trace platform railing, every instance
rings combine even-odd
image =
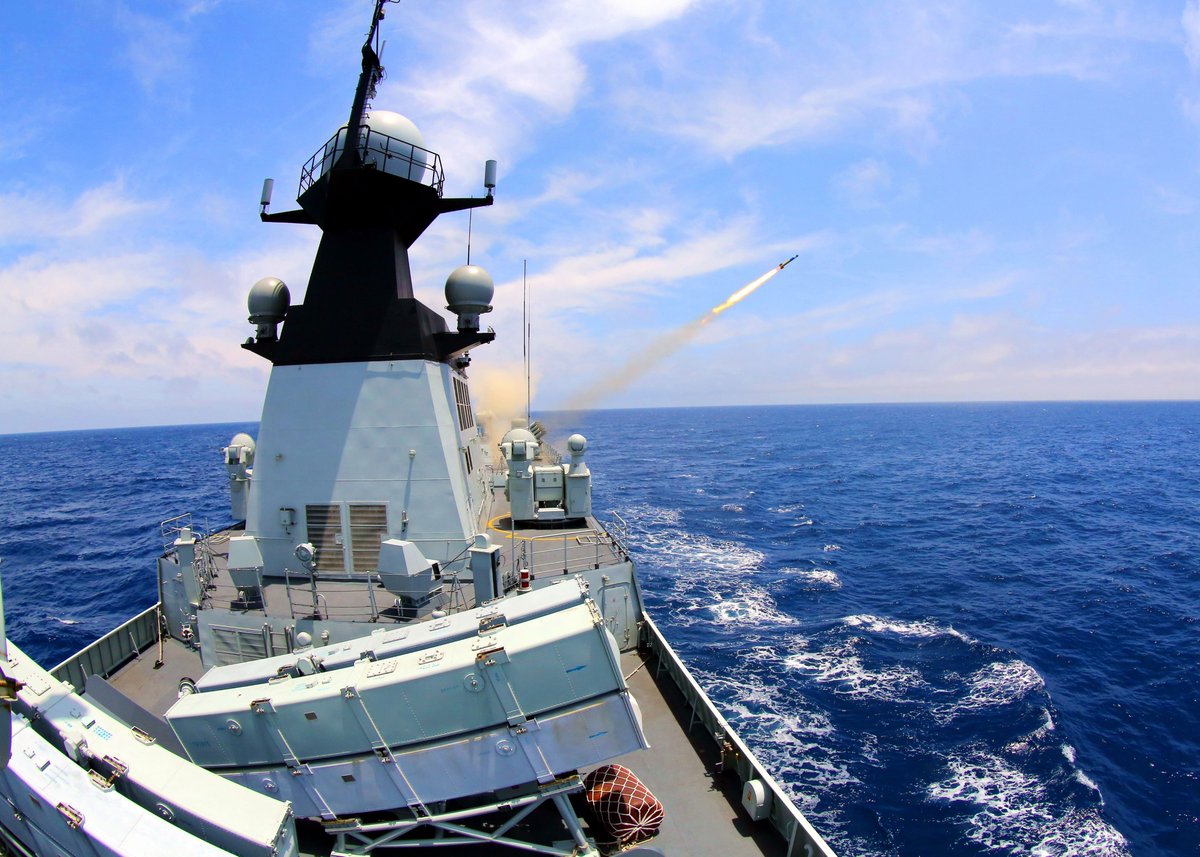
[[[360,138],[356,147],[363,165],[394,174],[433,188],[440,198],[443,191],[444,177],[439,154],[367,127],[360,128]],[[301,195],[329,170],[341,156],[346,144],[347,129],[344,125],[302,167],[298,195]]]

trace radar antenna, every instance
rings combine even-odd
[[[338,162],[338,166],[354,167],[361,164],[361,156],[358,143],[364,123],[369,101],[375,96],[378,83],[383,80],[385,74],[380,57],[381,51],[378,28],[379,23],[384,17],[384,6],[389,3],[399,3],[399,0],[376,0],[375,7],[370,28],[362,48],[362,67],[347,127],[346,144]]]

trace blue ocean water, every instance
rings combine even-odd
[[[1200,848],[1200,403],[1063,404],[824,406],[615,411],[542,415],[555,437],[580,429],[588,436],[597,509],[618,513],[630,524],[647,602],[669,637],[744,736],[836,848],[843,854],[1195,854]],[[220,446],[253,424],[0,436],[0,539],[9,634],[42,662],[52,664],[155,600],[152,560],[160,548],[158,521],[188,511],[215,527],[228,519]]]

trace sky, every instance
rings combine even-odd
[[[645,370],[615,385],[599,407],[872,402],[1200,398],[1200,1],[896,2],[729,0],[541,0],[537,2],[406,0],[383,21],[385,80],[372,104],[412,118],[445,167],[447,195],[481,195],[484,159],[500,162],[496,204],[473,215],[471,259],[495,278],[494,343],[476,350],[470,373],[477,388],[522,387],[522,267],[527,264],[531,308],[533,409],[563,408],[581,388],[603,388],[644,349]],[[65,0],[0,8],[0,372],[0,432],[258,420],[270,364],[238,347],[251,333],[244,297],[259,277],[280,276],[301,302],[319,232],[316,227],[258,222],[261,180],[276,179],[274,210],[289,209],[302,164],[347,120],[371,5],[370,0]],[[468,216],[443,215],[411,251],[417,296],[440,311],[446,274],[466,260]],[[761,288],[674,348],[660,348],[736,291],[794,253],[798,258]]]

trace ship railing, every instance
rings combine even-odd
[[[284,567],[283,574],[290,614],[293,619],[312,618],[326,620],[363,621],[365,614],[373,622],[381,616],[375,593],[380,580],[375,574],[317,574],[307,571],[297,572]],[[319,590],[322,584],[335,583],[339,585],[338,596],[332,605],[326,593]]]
[[[657,659],[656,677],[666,672],[678,687],[690,712],[687,730],[689,734],[700,725],[714,743],[719,754],[719,772],[735,773],[739,780],[739,791],[743,791],[751,780],[759,780],[768,796],[769,812],[766,820],[782,835],[787,844],[786,857],[837,857],[834,852],[744,742],[730,726],[666,640],[650,617],[644,614],[641,646]]]
[[[559,574],[567,575],[593,569],[627,560],[627,555],[606,530],[587,529],[558,534],[549,533],[533,536],[514,536],[509,543],[508,550],[503,552],[509,564],[509,571],[515,575],[522,568],[528,568],[534,577]]]
[[[164,556],[174,551],[174,544],[182,532],[186,528],[195,532],[193,525],[193,515],[190,511],[166,520],[160,523],[160,532]]]
[[[359,141],[356,147],[363,165],[400,176],[435,189],[439,197],[443,194],[444,177],[439,154],[364,126],[360,130]],[[309,160],[302,168],[298,194],[301,195],[332,168],[343,151],[348,130],[344,125]]]
[[[186,528],[195,539],[195,556],[193,564],[194,573],[198,582],[202,600],[208,600],[210,591],[215,588],[218,566],[214,542],[228,540],[228,533],[207,533],[205,527],[195,525],[192,513],[188,512],[159,523],[164,556],[176,552],[175,543]]]
[[[625,560],[629,561],[629,551],[628,547],[629,535],[629,525],[621,515],[614,511],[608,521],[597,519],[598,524]]]
[[[154,605],[98,639],[50,670],[53,677],[73,685],[80,693],[85,689],[88,675],[96,675],[107,678],[118,668],[129,661],[140,657],[141,653],[158,641],[160,632],[159,605]]]

